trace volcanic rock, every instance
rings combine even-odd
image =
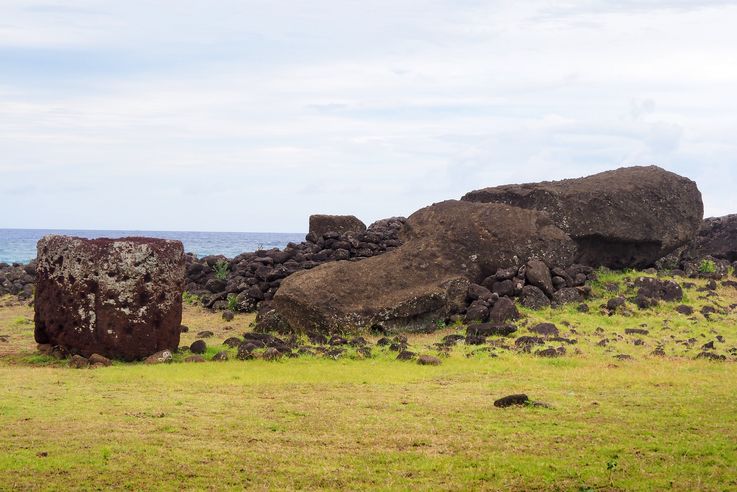
[[[699,258],[707,256],[711,256],[718,259],[723,259],[732,262],[737,261],[737,214],[721,217],[705,219],[702,223],[697,236],[689,246],[687,252],[687,256],[694,258]]]
[[[63,347],[71,352],[86,356],[96,353],[109,358],[118,358],[129,361],[140,359],[163,349],[176,349],[179,343],[182,308],[182,291],[184,279],[184,261],[182,244],[178,241],[135,237],[119,239],[88,239],[51,235],[38,241],[37,285],[35,300],[35,338],[38,343],[48,343]]]
[[[348,232],[362,232],[366,230],[366,225],[356,217],[351,215],[323,215],[318,214],[309,216],[309,234],[315,237],[320,237],[330,232],[335,233],[339,235]]]
[[[566,266],[571,264],[575,250],[574,242],[541,212],[502,205],[464,202],[450,200],[421,209],[407,220],[402,246],[385,254],[358,262],[335,262],[322,265],[307,271],[298,272],[284,279],[274,298],[274,306],[279,315],[294,331],[305,332],[315,329],[325,332],[367,330],[376,325],[395,331],[421,329],[436,320],[446,318],[464,308],[469,284],[485,278],[500,268],[538,258],[552,264]]]
[[[648,267],[677,248],[691,241],[699,230],[703,215],[703,205],[700,192],[694,182],[655,166],[624,168],[578,179],[493,187],[470,192],[463,197],[464,201],[488,203],[502,203],[527,209],[543,210],[549,214],[555,224],[571,236],[579,247],[576,262],[594,266],[605,265],[613,268]]]
[[[525,307],[537,310],[543,309],[550,306],[550,301],[541,289],[533,285],[527,285],[523,287],[520,297],[520,304]]]

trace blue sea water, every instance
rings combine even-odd
[[[180,240],[183,244],[185,251],[193,253],[199,257],[218,254],[231,258],[241,253],[259,249],[282,248],[290,242],[298,243],[304,240],[305,233],[226,232],[147,231],[117,230],[62,230],[40,229],[0,229],[0,262],[10,263],[15,262],[26,263],[36,257],[36,244],[39,239],[48,234],[60,234],[88,238],[97,238],[101,237],[114,238],[130,236],[141,236]]]

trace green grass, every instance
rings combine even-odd
[[[547,359],[511,350],[513,337],[481,347],[459,345],[437,368],[393,360],[396,353],[376,348],[372,359],[354,358],[355,351],[336,361],[313,356],[270,362],[259,360],[160,365],[120,364],[98,370],[73,370],[32,352],[32,325],[13,325],[14,317],[30,315],[26,306],[0,310],[0,334],[10,334],[14,352],[0,355],[0,489],[161,489],[256,489],[579,490],[737,490],[737,367],[728,349],[737,343],[737,315],[727,307],[737,301],[737,289],[720,287],[712,299],[698,290],[706,281],[697,280],[684,301],[697,311],[692,317],[676,313],[672,302],[642,311],[633,306],[612,317],[599,308],[612,294],[602,290],[609,281],[621,286],[620,294],[631,297],[624,284],[640,274],[602,272],[594,288],[597,298],[588,301],[590,313],[579,313],[575,306],[539,311],[524,310],[519,335],[539,321],[553,321],[565,337],[577,339],[562,358]],[[187,306],[184,323],[191,327],[183,342],[189,345],[199,330],[211,329],[206,359],[223,349],[221,341],[244,332],[253,317],[239,315],[231,324],[202,309]],[[520,391],[553,407],[494,408],[494,399]],[[693,360],[701,345],[720,334],[725,340],[714,351],[728,356],[728,362]],[[436,334],[410,336],[412,351],[435,354],[431,344],[456,329],[449,328]],[[726,309],[707,320],[698,309],[715,302]],[[649,335],[624,335],[624,328],[647,325]],[[650,355],[658,343],[664,346],[667,357]],[[613,357],[624,352],[635,359],[621,362]],[[699,342],[686,346],[677,341],[695,337]],[[605,347],[597,344],[604,337],[611,341]]]

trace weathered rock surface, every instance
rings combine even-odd
[[[692,258],[700,258],[706,256],[711,256],[718,259],[723,259],[732,262],[737,261],[737,214],[722,217],[705,219],[702,223],[697,236],[689,246],[688,251],[688,256]]]
[[[318,238],[330,232],[340,235],[348,232],[357,233],[365,231],[367,228],[364,223],[353,215],[326,215],[317,214],[309,216],[309,234],[314,235],[314,238]]]
[[[274,298],[274,308],[280,319],[294,331],[308,332],[313,331],[334,332],[380,328],[385,331],[417,330],[457,312],[465,307],[465,298],[470,282],[478,282],[500,269],[536,258],[553,265],[570,266],[575,254],[575,243],[542,212],[503,205],[465,202],[451,200],[432,205],[418,211],[407,220],[402,246],[395,250],[360,262],[332,262],[307,271],[295,273],[283,281]]]
[[[463,197],[464,202],[500,203],[547,212],[555,224],[571,236],[578,246],[577,262],[594,266],[604,265],[615,268],[652,266],[655,261],[692,240],[699,229],[703,215],[703,206],[700,192],[693,181],[655,166],[623,168],[582,178],[557,181],[493,187],[470,192]]]
[[[182,242],[147,238],[99,239],[92,240],[53,235],[45,237],[38,242],[37,283],[35,301],[35,338],[38,343],[60,346],[72,353],[88,357],[95,353],[107,357],[130,361],[144,358],[158,351],[176,349],[179,342],[182,311],[182,290],[184,279],[184,260]]]

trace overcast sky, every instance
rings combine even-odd
[[[305,231],[310,213],[354,214],[368,223],[378,218],[409,214],[422,206],[491,185],[579,176],[626,165],[656,164],[696,180],[703,194],[707,216],[737,212],[737,1],[613,1],[335,0],[282,1],[174,0],[56,1],[0,0],[0,227],[247,231]]]

